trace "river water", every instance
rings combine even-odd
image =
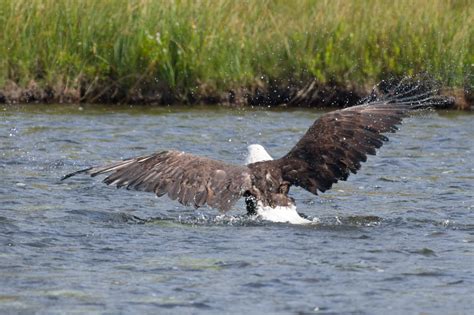
[[[474,308],[474,117],[473,113],[443,112],[422,114],[405,120],[400,132],[390,136],[390,141],[363,165],[362,170],[323,195],[314,196],[300,189],[291,189],[300,211],[315,221],[306,226],[265,222],[245,217],[242,202],[225,217],[210,209],[195,210],[152,194],[116,189],[102,184],[99,178],[78,176],[60,183],[61,175],[86,167],[165,149],[174,148],[235,163],[243,163],[246,145],[260,142],[275,158],[286,153],[312,122],[324,112],[316,110],[289,110],[164,107],[109,107],[66,105],[2,106],[0,125],[0,247],[0,313],[5,314],[116,314],[120,313],[155,314],[262,314],[470,314]]]

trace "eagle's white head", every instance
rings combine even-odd
[[[252,144],[247,147],[248,153],[248,154],[245,160],[245,164],[247,165],[253,163],[264,161],[273,160],[273,159],[268,153],[262,145],[256,144]]]

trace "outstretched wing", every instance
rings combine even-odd
[[[130,159],[100,167],[94,167],[69,174],[63,177],[63,180],[80,173],[85,173],[94,176],[102,174],[112,173],[103,180],[107,185],[114,185],[118,188],[122,187],[142,191],[153,192],[158,196],[168,195],[173,200],[177,200],[184,205],[192,205],[197,208],[206,204],[211,207],[226,211],[230,209],[235,203],[251,186],[250,170],[245,166],[234,165],[177,151],[165,151],[154,154]]]
[[[355,173],[361,168],[361,162],[365,162],[368,155],[375,155],[376,149],[381,147],[388,138],[383,133],[398,131],[397,126],[410,111],[436,106],[443,106],[449,99],[434,95],[436,91],[418,81],[410,80],[402,80],[399,84],[382,92],[382,97],[377,97],[375,90],[366,100],[364,104],[328,113],[316,120],[306,133],[291,150],[287,155],[276,161],[271,161],[267,163],[276,163],[281,170],[283,179],[316,194],[318,190],[323,192],[329,189],[339,180],[346,180],[351,172]]]

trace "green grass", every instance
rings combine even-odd
[[[124,92],[134,89],[151,90],[170,89],[181,96],[194,92],[219,91],[264,83],[269,80],[306,80],[315,78],[322,83],[335,82],[352,86],[367,86],[388,75],[407,75],[426,70],[448,86],[461,87],[472,86],[474,62],[474,7],[471,0],[419,0],[365,1],[361,0],[293,1],[222,1],[80,0],[0,0],[0,88],[10,80],[23,87],[33,80],[43,87],[81,89],[87,96],[97,94],[103,88],[113,86]]]

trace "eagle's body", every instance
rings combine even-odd
[[[447,102],[446,98],[435,96],[435,91],[421,82],[407,79],[378,96],[373,92],[362,104],[327,113],[316,120],[306,133],[286,155],[274,161],[261,145],[252,145],[248,147],[249,155],[246,160],[246,165],[236,165],[173,150],[160,152],[115,163],[101,167],[93,167],[66,175],[64,179],[82,172],[93,176],[110,173],[103,181],[107,184],[136,190],[152,192],[159,196],[167,194],[171,199],[177,200],[184,205],[197,208],[205,205],[225,211],[229,211],[239,198],[245,197],[248,212],[258,214],[264,218],[279,222],[303,223],[309,221],[297,215],[294,201],[288,194],[291,186],[299,186],[314,194],[328,190],[339,180],[346,180],[350,173],[356,173],[367,159],[367,155],[373,155],[388,139],[383,133],[395,132],[404,117],[414,110],[443,105]]]

